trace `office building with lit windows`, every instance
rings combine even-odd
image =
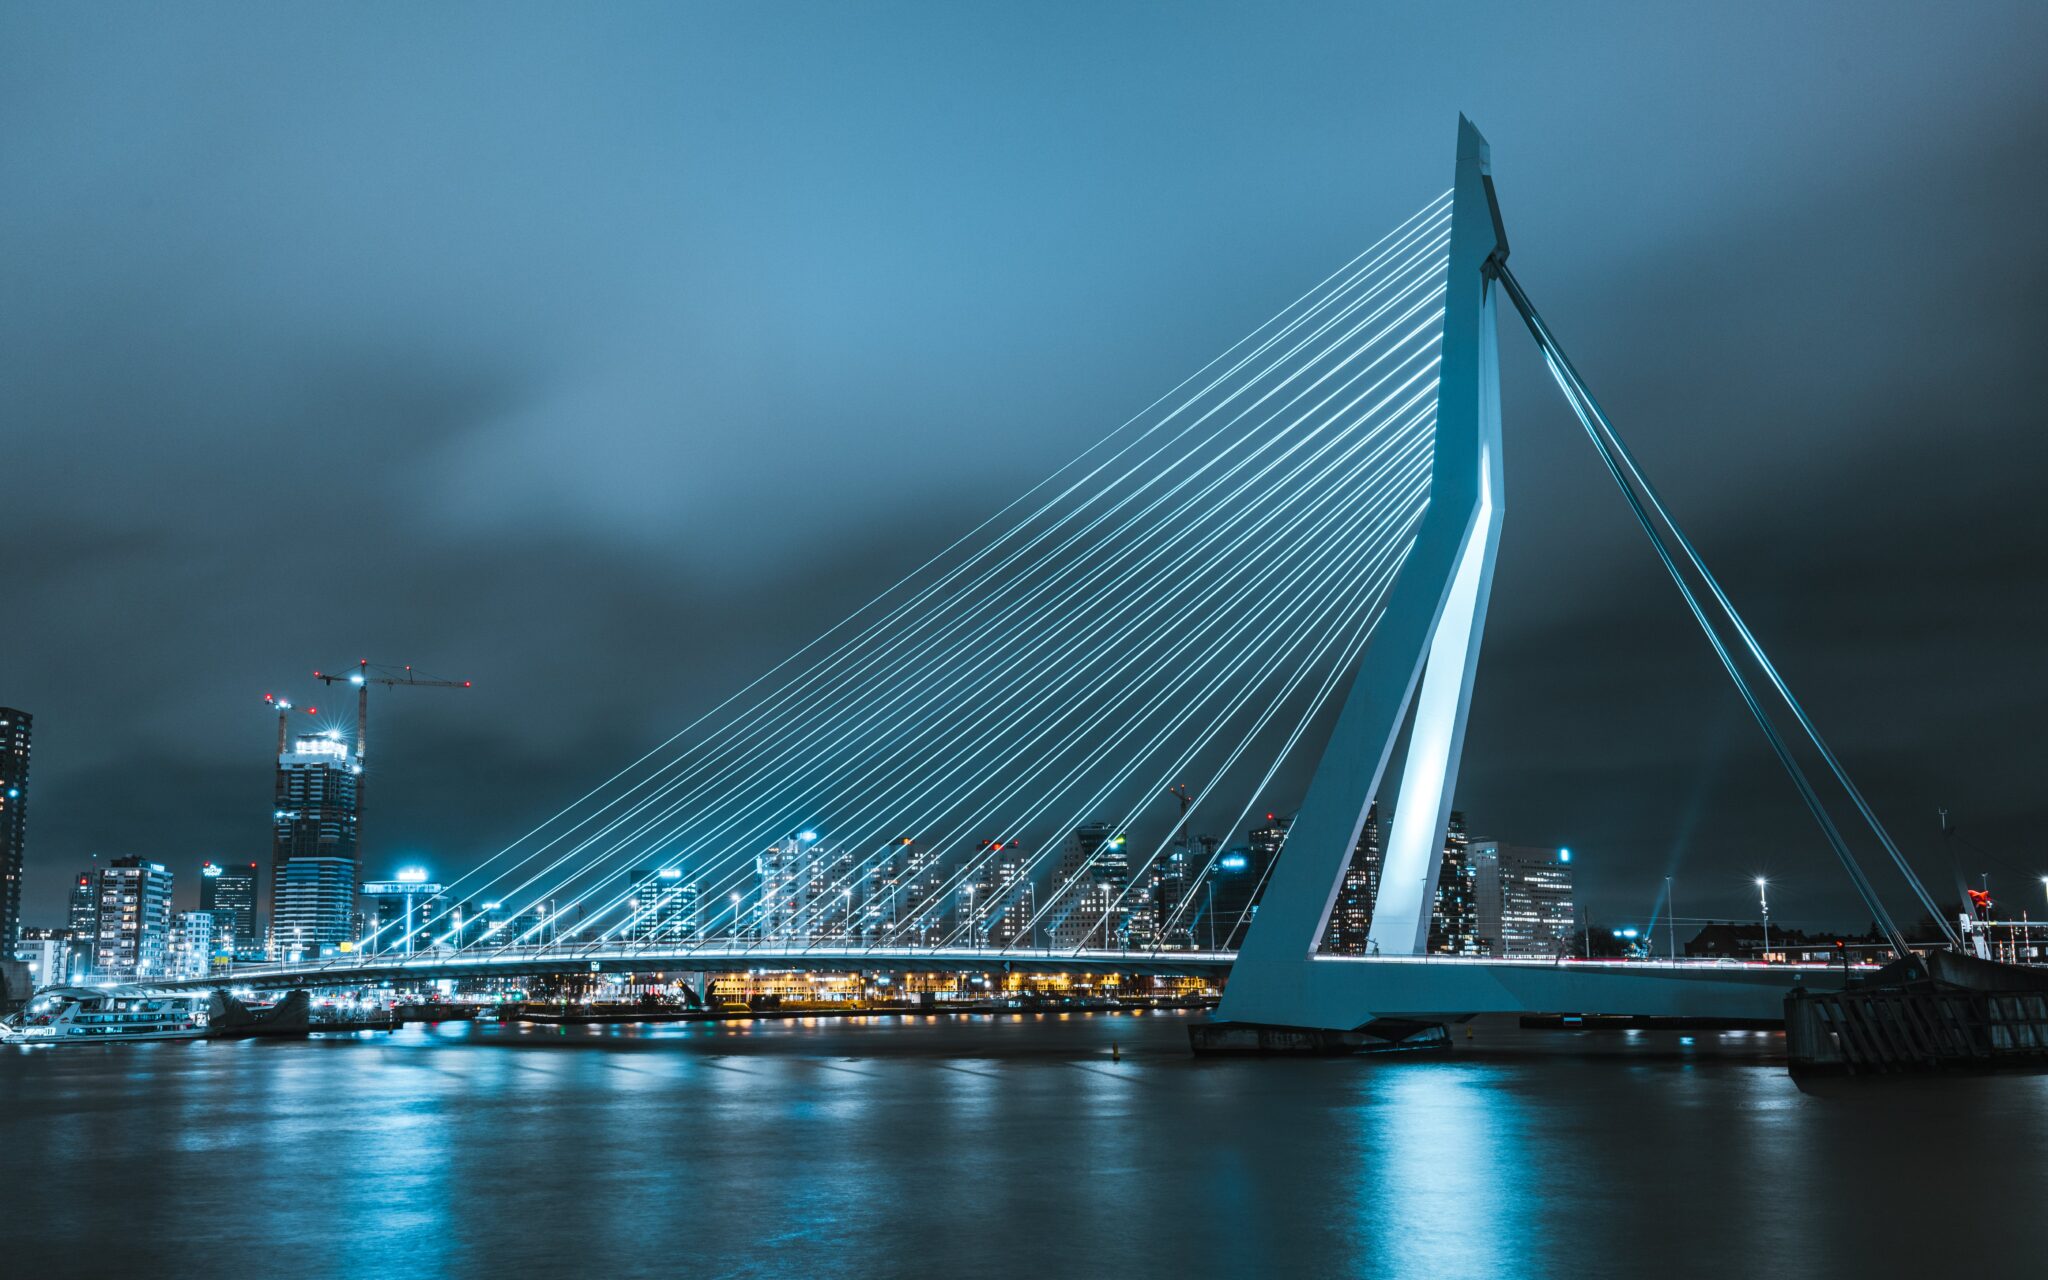
[[[1553,958],[1570,950],[1575,920],[1572,857],[1570,849],[1525,847],[1489,840],[1472,842],[1470,849],[1474,873],[1476,929],[1482,953],[1503,958]]]
[[[1449,818],[1433,905],[1427,951],[1432,954],[1471,955],[1484,954],[1479,946],[1475,871],[1471,859],[1463,814],[1453,810]]]
[[[260,868],[257,862],[223,864],[207,861],[201,866],[199,909],[211,913],[218,927],[232,937],[233,959],[245,962],[263,960],[263,931],[258,914]]]
[[[232,934],[224,934],[213,913],[204,910],[179,912],[174,915],[170,931],[167,971],[170,976],[185,978],[204,977],[210,972],[217,958],[225,959],[230,952]],[[223,946],[224,935],[230,942]]]
[[[429,880],[426,870],[409,868],[400,870],[392,880],[365,882],[361,887],[362,905],[366,915],[362,941],[366,950],[376,953],[409,953],[432,946],[436,906],[444,887]]]
[[[116,859],[99,872],[93,971],[101,977],[142,979],[166,976],[170,961],[173,875],[162,864],[134,856]]]
[[[1368,941],[1382,862],[1376,802],[1369,809],[1339,887],[1322,949],[1332,954],[1361,955],[1368,953]]]
[[[273,959],[288,961],[331,954],[353,944],[358,877],[357,797],[360,770],[347,743],[336,734],[300,736],[277,761],[273,840]]]
[[[1053,945],[1068,948],[1117,946],[1122,935],[1122,921],[1118,906],[1129,880],[1129,861],[1124,834],[1112,832],[1110,824],[1097,822],[1081,825],[1071,832],[1065,841],[1053,891],[1059,896],[1052,924]]]
[[[12,945],[21,936],[20,906],[26,842],[26,814],[32,718],[27,712],[0,706],[0,955],[11,954]]]
[[[627,902],[628,916],[621,935],[626,941],[652,943],[685,943],[696,938],[700,929],[699,884],[677,867],[635,869],[629,873],[631,895]]]

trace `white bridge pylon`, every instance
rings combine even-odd
[[[1453,798],[1504,509],[1494,267],[1509,251],[1492,190],[1488,144],[1475,126],[1460,117],[1428,510],[1367,650],[1233,969],[1218,1017],[1233,1022],[1349,1030],[1381,1018],[1439,1018],[1486,1012],[1602,1012],[1772,1018],[1794,975],[1662,967],[1623,974],[1573,965],[1417,963],[1426,946],[1447,824]],[[1411,709],[1408,749],[1394,799],[1368,944],[1371,953],[1397,964],[1316,955],[1345,870]]]

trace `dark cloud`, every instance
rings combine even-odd
[[[303,672],[365,656],[476,678],[472,692],[389,697],[367,821],[372,863],[416,851],[452,868],[493,849],[805,639],[1204,361],[1447,183],[1456,110],[1489,132],[1519,272],[1877,804],[1939,872],[1932,809],[1949,804],[2015,888],[2048,868],[2038,779],[2048,524],[2039,515],[2043,249],[2037,231],[2048,25],[2037,6],[1803,6],[1415,11],[1174,5],[1017,9],[358,8],[298,14],[232,7],[110,17],[21,5],[0,14],[0,405],[1,699],[38,715],[29,913],[54,918],[68,871],[91,855],[262,856],[268,827],[266,689],[318,701]],[[1596,912],[1641,913],[1674,860],[1693,912],[1742,910],[1756,869],[1794,881],[1787,914],[1842,915],[1847,894],[1526,344],[1505,335],[1511,504],[1462,800],[1488,834],[1577,844]]]

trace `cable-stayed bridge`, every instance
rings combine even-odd
[[[1797,971],[1733,966],[1456,959],[1425,954],[1507,492],[1496,354],[1498,301],[1514,306],[1650,543],[1874,919],[1902,954],[1906,943],[1859,857],[1878,852],[1937,923],[1943,914],[1685,535],[1512,273],[1485,140],[1461,119],[1455,185],[1165,395],[906,574],[872,601],[405,915],[346,940],[319,940],[235,981],[339,985],[401,978],[770,967],[1036,969],[1231,973],[1220,1016],[1243,1023],[1325,1029],[1513,1010],[1774,1017]],[[1377,800],[1388,815],[1365,955],[1328,955],[1326,941],[1339,885]],[[1267,806],[1290,787],[1303,797],[1280,852],[1242,879],[1243,843],[1273,828]]]

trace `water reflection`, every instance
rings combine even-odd
[[[347,1041],[142,1045],[0,1053],[0,1169],[11,1203],[7,1274],[293,1275],[295,1280],[392,1274],[1171,1276],[1278,1274],[1395,1277],[1775,1269],[1799,1275],[1949,1270],[1956,1222],[1969,1221],[1973,1256],[1996,1258],[2026,1230],[2024,1212],[1982,1212],[2048,1197],[2048,1077],[2000,1077],[1802,1094],[1770,1059],[1769,1038],[1513,1037],[1484,1029],[1449,1061],[1196,1061],[1187,1055],[1183,1017],[1014,1016],[958,1021],[923,1018],[587,1029],[450,1026]]]

